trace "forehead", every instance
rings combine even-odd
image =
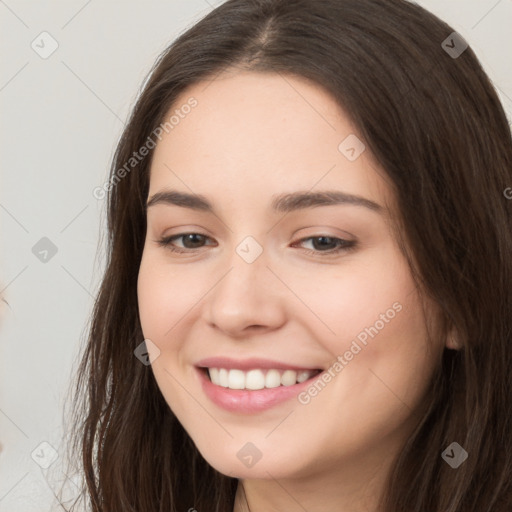
[[[320,86],[300,77],[280,74],[243,71],[231,72],[191,85],[179,96],[166,116],[166,120],[175,115],[173,126],[158,143],[153,157],[150,178],[150,195],[165,187],[222,197],[238,197],[242,203],[271,195],[277,192],[331,188],[342,189],[348,193],[363,194],[371,200],[382,203],[389,200],[390,192],[383,173],[366,149],[354,160],[346,157],[346,140],[359,151],[357,133],[351,121],[334,99]],[[192,97],[198,103],[193,108],[182,108]]]

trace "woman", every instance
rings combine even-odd
[[[512,204],[502,192],[512,184],[511,130],[495,91],[470,47],[446,24],[414,3],[395,0],[228,0],[179,37],[159,58],[137,101],[116,152],[108,185],[108,260],[78,378],[75,447],[81,451],[90,511],[242,511],[503,512],[511,509],[512,437],[511,399],[512,345]]]

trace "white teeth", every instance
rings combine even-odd
[[[228,387],[228,371],[225,369],[220,369],[219,372],[219,376],[217,384],[224,387]]]
[[[311,377],[311,372],[307,371],[302,371],[297,374],[297,382],[300,383],[304,382],[306,380]]]
[[[281,376],[279,371],[274,369],[272,369],[267,371],[265,378],[265,387],[268,388],[272,388],[279,387],[281,384]]]
[[[245,380],[245,389],[256,390],[263,389],[265,386],[265,377],[261,371],[257,370],[252,370],[246,373]]]
[[[210,368],[209,370],[209,374],[213,383],[213,381],[217,382],[220,382],[219,375],[219,369],[217,368]]]
[[[235,369],[230,369],[228,376],[228,387],[231,389],[245,389],[245,375],[243,371]]]
[[[237,390],[243,389],[256,390],[267,388],[273,388],[281,386],[291,386],[297,383],[301,383],[307,380],[318,372],[314,370],[304,370],[297,372],[293,370],[279,370],[275,369],[265,370],[255,369],[245,372],[238,369],[208,368],[210,378],[213,384],[232,389]]]
[[[297,372],[292,370],[286,370],[281,377],[281,384],[284,386],[288,386],[295,385],[297,380]]]

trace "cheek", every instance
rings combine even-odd
[[[356,254],[343,260],[339,266],[331,265],[317,268],[313,279],[312,273],[303,273],[301,278],[288,276],[289,280],[294,279],[294,290],[307,306],[312,314],[306,316],[312,319],[309,326],[316,329],[316,337],[321,339],[339,354],[350,348],[350,342],[357,337],[363,343],[370,339],[372,333],[405,328],[403,308],[416,297],[415,286],[406,263],[391,244],[384,244],[374,250],[365,252],[364,257]],[[409,313],[415,313],[415,308],[408,308]]]
[[[379,298],[365,311],[354,308],[354,316],[350,314],[350,304],[347,304],[347,313],[336,324],[337,332],[341,333],[338,340],[328,345],[330,352],[342,357],[337,369],[332,391],[341,405],[358,417],[370,437],[397,427],[422,401],[431,379],[438,354],[435,346],[431,346],[427,338],[427,332],[419,296],[405,287],[394,289],[393,293],[387,294],[383,291],[383,297]]]
[[[141,326],[145,337],[160,340],[171,340],[173,336],[169,336],[169,332],[187,313],[205,292],[200,283],[197,271],[194,278],[176,267],[166,265],[153,256],[144,254],[140,267],[137,286],[138,292],[138,303]]]
[[[189,286],[189,282],[183,272],[170,267],[163,262],[153,253],[144,253],[140,266],[137,285],[139,314],[141,326],[144,338],[152,341],[158,348],[158,354],[155,349],[147,348],[155,351],[155,356],[151,366],[155,379],[166,401],[170,407],[182,420],[186,420],[187,408],[182,405],[187,403],[187,395],[177,383],[173,377],[181,366],[182,351],[186,338],[180,328],[187,330],[186,323],[188,319],[187,314],[198,300],[198,295],[193,286]]]
[[[371,396],[391,395],[395,394],[411,405],[418,400],[428,384],[438,353],[436,347],[432,347],[427,339],[427,327],[419,296],[407,264],[397,249],[390,245],[363,259],[347,262],[346,270],[341,267],[330,274],[317,274],[314,284],[305,279],[298,288],[306,299],[308,305],[315,315],[309,326],[315,337],[333,357],[333,361],[340,356],[344,359],[335,374],[343,373],[344,377],[337,380],[341,396],[349,390],[358,389],[358,396],[365,395],[369,402]]]

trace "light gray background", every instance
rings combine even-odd
[[[222,1],[191,0],[169,1],[68,1],[52,2],[0,0],[2,64],[0,72],[1,140],[0,232],[0,288],[9,304],[0,304],[0,512],[35,512],[59,510],[46,479],[48,470],[39,466],[52,461],[52,446],[60,456],[50,469],[58,467],[63,455],[63,402],[84,335],[103,266],[101,238],[105,225],[104,202],[94,198],[91,191],[105,182],[115,146],[139,88],[158,54],[179,34]],[[417,2],[446,21],[469,42],[488,72],[512,122],[512,0],[424,0]],[[45,236],[57,247],[57,253],[43,262],[32,251],[33,246]],[[58,49],[45,60],[30,46],[34,40],[40,52],[50,49],[50,40],[39,35],[45,30],[58,42]],[[71,495],[74,484],[68,482]]]

